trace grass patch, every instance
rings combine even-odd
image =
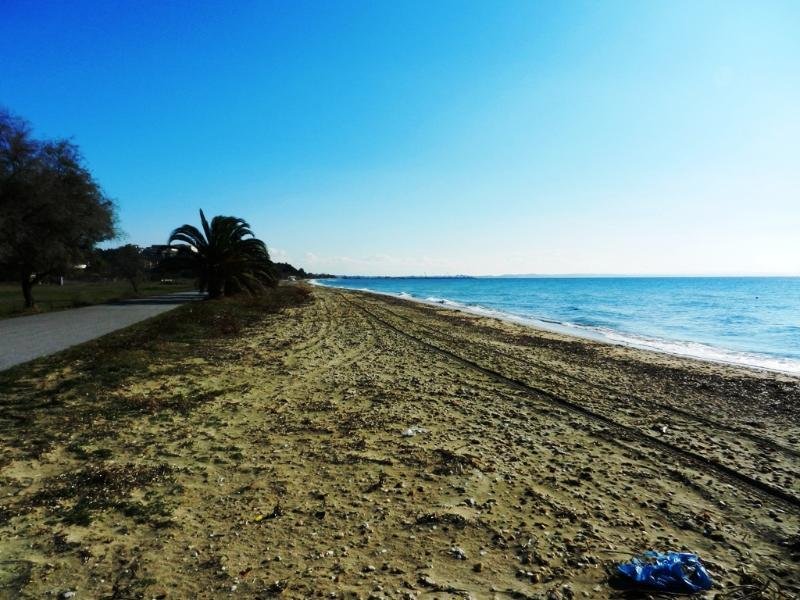
[[[241,394],[249,389],[247,382],[213,381],[215,374],[225,373],[232,340],[265,320],[266,315],[310,301],[310,290],[299,285],[275,288],[258,297],[242,297],[190,303],[136,325],[60,353],[0,373],[0,468],[19,461],[34,460],[59,461],[63,469],[32,484],[10,478],[1,482],[18,490],[0,501],[0,525],[10,525],[14,519],[36,518],[45,527],[87,527],[95,523],[115,523],[115,532],[123,536],[131,523],[162,529],[173,525],[173,511],[183,490],[177,478],[184,471],[161,461],[168,454],[156,452],[136,459],[138,440],[121,448],[116,438],[128,427],[140,427],[142,448],[149,448],[163,431],[156,424],[182,418],[191,410],[231,392]],[[240,448],[227,444],[223,449],[230,460],[241,461],[245,458]],[[55,539],[56,550],[71,551],[66,537]],[[17,586],[17,575],[7,576]]]
[[[282,286],[255,297],[246,296],[190,303],[146,321],[60,353],[21,365],[0,373],[0,442],[21,451],[24,456],[37,458],[57,444],[72,445],[73,451],[80,455],[81,451],[74,443],[76,436],[80,438],[80,447],[94,445],[95,441],[112,435],[119,418],[151,415],[162,412],[185,412],[230,391],[244,391],[241,383],[232,388],[207,389],[197,377],[197,367],[191,363],[196,358],[211,363],[224,361],[226,340],[243,334],[269,314],[310,301],[310,290],[302,286]],[[148,389],[154,374],[179,376],[184,383],[180,391],[166,386]],[[130,392],[132,385],[144,389],[142,393]]]
[[[146,281],[139,284],[139,294],[134,293],[130,283],[123,281],[95,282],[68,282],[62,286],[47,284],[34,286],[33,291],[36,308],[25,310],[21,287],[18,283],[0,283],[0,318],[40,313],[105,303],[113,301],[158,295],[191,290],[195,289],[194,281],[187,280],[177,280],[172,284]]]

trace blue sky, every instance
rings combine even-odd
[[[197,209],[246,217],[275,257],[315,271],[360,274],[626,273],[631,274],[800,274],[800,2],[318,2],[4,2],[0,21],[0,103],[30,120],[39,135],[74,138],[106,192],[118,202],[121,227],[132,244],[164,243],[172,227],[197,220]]]

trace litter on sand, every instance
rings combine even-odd
[[[713,583],[708,573],[697,555],[690,553],[669,552],[663,553],[648,551],[639,557],[635,557],[630,561],[617,566],[617,571],[622,577],[624,582],[635,587],[644,587],[655,590],[673,593],[691,594],[711,588]]]
[[[401,434],[405,437],[412,437],[418,434],[422,434],[427,433],[427,429],[423,428],[419,426],[413,426],[404,430]]]

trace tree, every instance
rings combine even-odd
[[[217,298],[223,295],[231,295],[244,290],[254,294],[267,286],[273,286],[278,282],[265,243],[255,237],[248,223],[242,219],[230,216],[215,216],[209,224],[202,210],[200,210],[202,231],[191,225],[186,224],[174,230],[167,243],[180,242],[179,251],[172,265],[188,267],[195,273],[201,289],[207,291],[210,298]]]
[[[85,166],[77,146],[65,140],[37,140],[32,137],[29,123],[0,108],[0,263],[16,276],[21,285],[26,307],[34,306],[33,285],[48,275],[63,274],[71,267],[83,262],[96,244],[115,235],[115,214],[113,202],[106,197]]]
[[[96,251],[95,258],[98,264],[95,270],[102,275],[108,277],[125,279],[130,283],[135,293],[138,294],[138,283],[145,274],[145,260],[139,247],[132,244],[127,244],[120,247]]]
[[[145,270],[144,259],[139,248],[131,243],[126,245],[113,249],[111,263],[113,271],[115,275],[125,279],[131,284],[135,293],[139,292],[137,282],[143,277]]]

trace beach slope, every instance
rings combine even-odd
[[[734,595],[758,585],[796,595],[800,554],[800,381],[795,378],[601,344],[487,318],[365,293],[315,288],[310,303],[265,315],[256,322],[149,363],[145,373],[108,376],[103,387],[87,388],[98,353],[123,352],[106,342],[3,374],[0,410],[0,555],[0,589],[28,598],[77,590],[79,597],[167,597],[530,598],[615,597],[607,572],[614,564],[648,549],[698,552],[721,589]]]

